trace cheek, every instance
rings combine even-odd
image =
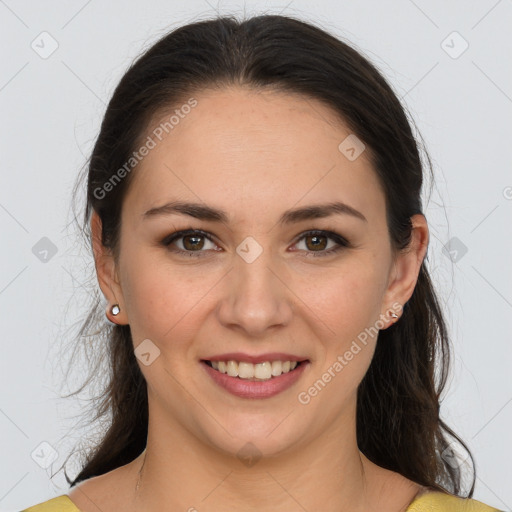
[[[341,341],[355,335],[362,329],[373,323],[375,318],[379,316],[382,290],[382,278],[377,267],[373,266],[368,262],[366,265],[362,263],[336,268],[317,274],[312,278],[306,278],[297,283],[297,294],[312,311],[318,315],[332,331],[336,332],[336,338]]]
[[[135,343],[147,338],[153,339],[159,344],[171,340],[186,338],[185,331],[192,329],[197,324],[194,320],[201,309],[202,300],[207,292],[214,286],[218,276],[201,272],[200,275],[189,268],[152,261],[146,261],[136,256],[124,268],[123,292],[132,335]]]
[[[316,370],[309,381],[308,386],[299,397],[302,403],[313,403],[314,414],[326,421],[334,421],[353,401],[359,385],[367,371],[374,353],[378,332],[372,328],[380,312],[380,296],[381,292],[379,276],[362,268],[357,270],[353,267],[351,272],[344,275],[337,275],[310,288],[311,301],[307,304],[330,329],[322,331],[324,335],[317,334],[323,348]],[[315,319],[310,315],[313,325]]]

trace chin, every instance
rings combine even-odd
[[[296,445],[304,436],[299,430],[297,422],[292,419],[293,415],[288,416],[284,414],[278,416],[274,414],[272,416],[261,413],[256,417],[245,415],[240,415],[236,418],[232,417],[223,421],[219,418],[218,420],[226,430],[220,427],[207,435],[209,444],[217,450],[231,457],[235,457],[246,466],[250,466],[254,461],[264,458],[274,458],[296,449]]]

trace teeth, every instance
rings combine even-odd
[[[271,372],[273,376],[278,376],[282,374],[282,362],[280,361],[275,361],[273,362],[272,363],[272,367]]]
[[[268,380],[295,369],[297,365],[297,361],[282,361],[264,362],[255,364],[244,362],[230,361],[211,361],[212,367],[222,373],[226,373],[232,377],[238,377],[242,379],[249,379]]]
[[[254,366],[254,377],[260,379],[267,379],[271,378],[272,374],[271,375],[272,366],[270,362],[262,362],[264,363],[259,363],[255,365]]]
[[[255,369],[255,365],[248,363],[244,362],[240,362],[238,365],[238,377],[243,379],[243,378],[247,379],[252,378],[254,377]]]
[[[229,376],[233,377],[237,377],[238,375],[238,364],[234,361],[230,360],[232,361],[228,361],[227,366],[227,372]],[[219,365],[216,369],[220,369]],[[212,365],[214,364],[212,361]]]

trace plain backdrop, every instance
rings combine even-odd
[[[56,472],[82,433],[75,423],[82,407],[78,400],[60,398],[86,370],[79,367],[71,382],[65,383],[65,354],[61,346],[85,311],[92,260],[80,247],[71,212],[71,190],[97,136],[104,109],[119,79],[133,59],[166,31],[185,23],[219,14],[281,13],[309,20],[354,44],[383,72],[408,109],[422,135],[435,164],[436,186],[424,209],[432,233],[427,261],[447,316],[455,355],[448,389],[442,403],[442,417],[468,443],[476,459],[478,477],[474,497],[504,511],[512,508],[511,424],[512,414],[511,349],[512,311],[512,179],[510,150],[512,145],[512,1],[371,0],[353,1],[209,2],[203,0],[99,1],[37,2],[2,0],[0,4],[0,106],[1,110],[0,213],[0,313],[1,317],[0,402],[0,511],[14,511],[68,491],[62,472]]]

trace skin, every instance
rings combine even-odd
[[[233,87],[194,95],[199,104],[140,162],[123,204],[119,261],[100,244],[101,223],[94,213],[91,224],[98,282],[110,305],[118,302],[122,311],[112,321],[130,325],[135,347],[148,338],[161,352],[149,366],[137,362],[148,384],[149,434],[140,489],[134,492],[142,456],[125,466],[82,483],[68,495],[81,510],[175,510],[207,512],[225,509],[226,502],[236,511],[373,510],[404,511],[422,487],[372,463],[356,447],[356,390],[371,361],[378,338],[369,336],[367,344],[306,406],[297,400],[298,392],[305,391],[329,369],[364,329],[375,325],[395,303],[405,304],[412,295],[428,244],[428,227],[424,215],[414,215],[410,251],[394,254],[387,231],[384,194],[365,152],[351,162],[337,147],[351,132],[325,104],[297,95]],[[201,366],[200,358],[235,351],[250,353],[285,352],[309,359],[311,363],[295,385],[272,398],[251,400],[233,396],[215,384]],[[181,214],[142,219],[143,212],[173,200],[197,202],[227,211],[228,223],[200,220]],[[340,214],[280,226],[278,219],[285,210],[341,200],[361,212],[368,221]],[[205,239],[200,258],[171,251],[184,245],[163,246],[161,241],[176,230],[200,229],[213,235],[214,243]],[[327,256],[315,256],[315,245],[300,235],[312,229],[334,231],[353,244]],[[235,250],[250,235],[264,250],[256,260],[248,264]],[[235,454],[249,441],[256,446],[262,458],[248,468]],[[387,316],[381,328],[388,328],[394,320]]]

